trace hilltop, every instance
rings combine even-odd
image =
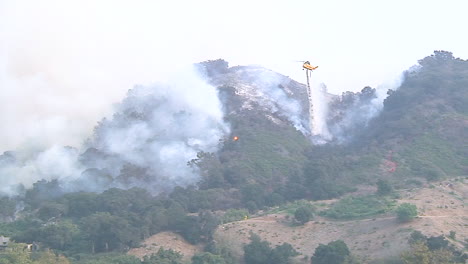
[[[468,61],[454,58],[450,52],[438,51],[421,60],[418,66],[407,71],[400,87],[388,91],[388,98],[378,98],[376,88],[364,87],[359,93],[347,92],[339,96],[322,91],[329,108],[323,120],[328,127],[329,136],[310,132],[306,87],[290,78],[258,66],[230,66],[223,60],[207,61],[196,66],[207,82],[193,76],[171,85],[138,86],[129,91],[127,96],[117,107],[113,116],[102,120],[82,149],[56,148],[36,155],[35,160],[24,160],[19,152],[7,152],[0,156],[0,167],[12,175],[24,176],[23,172],[45,173],[48,180],[37,181],[31,188],[2,186],[5,190],[16,190],[21,195],[0,198],[1,218],[0,232],[18,242],[39,242],[43,247],[57,250],[79,264],[113,251],[116,259],[123,258],[123,253],[156,234],[167,238],[167,232],[174,232],[193,245],[192,252],[203,251],[212,258],[232,263],[232,253],[239,257],[240,243],[231,252],[217,243],[225,233],[228,243],[247,241],[248,228],[272,243],[287,242],[304,255],[310,256],[318,243],[326,243],[334,239],[343,239],[354,255],[369,259],[399,254],[410,232],[409,226],[429,236],[456,231],[458,238],[452,242],[459,248],[464,246],[465,231],[458,225],[467,218],[459,210],[464,207],[466,192],[465,178],[468,173],[468,91]],[[301,227],[289,227],[286,216],[292,214],[279,209],[303,203],[314,205],[317,218]],[[393,214],[396,204],[405,201],[416,205],[423,214],[411,224],[395,224]],[[451,206],[429,198],[438,195],[448,196],[457,208],[449,211],[438,207]],[[382,196],[374,194],[377,183],[396,192]],[[438,186],[439,182],[457,180],[454,191]],[[156,258],[180,257],[173,252],[158,251]],[[248,214],[259,217],[238,222]],[[297,233],[317,234],[319,237],[306,237]],[[231,241],[227,229],[235,232]],[[382,244],[374,244],[368,241],[382,240]],[[400,242],[386,241],[386,236]],[[440,213],[443,217],[430,218]]]

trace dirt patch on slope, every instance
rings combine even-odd
[[[131,249],[128,253],[129,255],[133,255],[141,259],[145,256],[149,256],[154,253],[157,253],[160,248],[169,249],[179,252],[183,255],[183,260],[188,261],[192,258],[191,257],[197,253],[202,251],[201,246],[196,246],[189,243],[181,236],[172,232],[162,232],[148,238],[142,242],[142,246],[138,248]]]

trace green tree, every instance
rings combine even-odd
[[[312,264],[340,264],[345,263],[345,261],[350,254],[350,252],[346,244],[341,240],[337,240],[331,242],[326,245],[320,244],[316,249],[311,259]]]
[[[198,223],[200,227],[201,236],[203,241],[207,241],[212,240],[213,236],[214,233],[216,229],[221,222],[219,218],[209,211],[203,211],[199,213],[198,218]]]
[[[33,188],[26,191],[24,201],[28,204],[34,208],[38,208],[44,201],[50,201],[55,199],[63,195],[63,191],[59,184],[58,180],[55,179],[51,181],[41,180],[33,184]]]
[[[127,255],[124,253],[117,253],[114,252],[110,253],[105,253],[89,255],[80,255],[80,260],[73,263],[80,264],[140,264],[143,262],[138,258],[136,257],[131,255]]]
[[[269,258],[270,255],[272,250],[270,247],[269,243],[265,241],[262,241],[258,235],[252,234],[250,238],[251,242],[248,244],[244,246],[244,259],[246,264],[268,264]]]
[[[112,215],[106,212],[100,212],[89,216],[83,219],[82,230],[91,243],[91,252],[100,252],[112,250],[120,248],[125,245],[130,246],[138,241],[137,237],[134,236],[139,234],[130,227],[129,223],[124,219],[120,217]]]
[[[78,227],[70,221],[66,220],[67,221],[62,221],[52,224],[46,225],[40,229],[40,236],[37,240],[52,248],[59,249],[63,249],[72,243],[74,236],[78,235],[79,231]]]
[[[377,194],[382,196],[387,195],[392,193],[393,189],[389,181],[383,179],[379,179],[377,182],[377,188],[378,186]]]
[[[415,230],[417,231],[413,231],[410,235],[410,239],[409,237],[408,241],[410,245],[417,243],[426,243],[427,239],[427,237],[421,233],[422,232]]]
[[[294,214],[295,219],[302,224],[304,224],[312,219],[313,215],[312,209],[308,206],[302,206],[297,209],[296,210]]]
[[[291,263],[291,257],[298,255],[298,252],[294,250],[292,246],[291,245],[287,243],[283,243],[283,244],[274,248],[271,252],[268,263],[283,264],[287,264]]]
[[[440,249],[446,249],[448,246],[448,242],[443,235],[439,235],[441,236],[432,236],[428,238],[426,243],[429,249],[430,250],[432,251]]]
[[[396,210],[396,212],[398,220],[402,222],[407,222],[413,220],[417,215],[417,208],[414,204],[406,203],[402,203]]]
[[[450,251],[445,249],[441,249],[433,251],[430,250],[426,244],[422,243],[416,243],[411,246],[411,250],[404,252],[401,256],[403,263],[408,264],[433,264],[431,263],[439,264],[448,264],[453,263],[453,255]]]
[[[10,218],[14,216],[16,209],[16,202],[8,197],[1,197],[0,200],[0,219],[3,218]]]
[[[9,243],[9,247],[11,250],[4,252],[3,251],[0,255],[0,264],[31,264],[33,263],[31,259],[30,258],[29,252],[22,250],[26,245],[27,244],[17,243]]]
[[[80,218],[88,216],[96,212],[97,210],[97,201],[98,194],[92,193],[82,192],[73,193],[65,194],[63,198],[64,203],[67,203],[68,211],[67,215],[73,217],[78,217]]]
[[[169,219],[166,208],[160,207],[152,207],[147,213],[146,211],[146,216],[145,218],[150,222],[149,231],[151,234],[155,234],[165,229],[169,226]]]
[[[70,264],[70,261],[65,257],[60,255],[56,255],[56,254],[50,251],[45,251],[31,254],[30,252],[24,249],[27,244],[17,243],[10,243],[9,248],[10,250],[0,253],[0,264]]]
[[[261,240],[259,236],[252,234],[250,238],[251,242],[244,247],[244,259],[246,264],[269,264],[273,263],[278,264],[287,264],[291,263],[291,257],[295,256],[298,254],[289,243],[285,243],[272,249],[269,243]]]
[[[165,250],[164,248],[160,247],[157,253],[150,256],[145,256],[142,262],[142,264],[182,264],[182,256],[183,255],[178,252],[171,249]]]
[[[40,253],[37,259],[32,262],[34,264],[68,264],[72,263],[65,257],[60,255],[57,255],[50,251],[45,251]]]
[[[38,211],[38,216],[41,220],[46,221],[52,218],[58,218],[67,213],[67,209],[65,205],[60,203],[54,202],[46,202],[44,203],[43,203]]]
[[[222,222],[225,223],[227,223],[242,220],[247,217],[249,217],[249,213],[247,210],[243,209],[230,209],[226,211],[222,218]]]

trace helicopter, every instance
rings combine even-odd
[[[304,69],[312,71],[318,68],[318,66],[312,66],[309,61],[305,61],[303,64],[303,71]]]

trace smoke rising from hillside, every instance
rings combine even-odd
[[[308,119],[303,116],[304,110],[300,102],[292,96],[294,92],[288,89],[288,85],[287,84],[289,80],[285,77],[277,73],[266,70],[262,70],[257,72],[253,83],[265,99],[265,103],[273,113],[277,112],[281,116],[286,117],[296,129],[306,135],[311,134],[308,130]]]
[[[213,152],[217,150],[220,140],[229,133],[229,126],[224,123],[222,110],[216,89],[200,79],[194,69],[191,68],[177,74],[171,82],[145,86],[137,86],[129,91],[126,98],[116,107],[116,111],[111,118],[104,119],[96,126],[94,134],[80,150],[68,147],[55,146],[45,150],[9,152],[0,155],[0,193],[16,194],[20,185],[29,188],[35,182],[42,179],[50,180],[58,179],[62,187],[67,191],[85,190],[90,191],[101,191],[111,187],[129,188],[135,186],[143,187],[155,193],[165,192],[176,186],[185,186],[195,183],[199,176],[197,169],[187,165],[188,161],[197,157],[199,151]]]
[[[229,126],[224,123],[221,103],[218,98],[216,88],[207,84],[196,75],[195,71],[191,69],[180,75],[172,83],[137,87],[129,92],[126,98],[118,107],[112,119],[103,121],[96,127],[94,136],[88,147],[98,150],[99,155],[83,156],[83,163],[100,170],[102,175],[111,175],[120,185],[145,187],[155,191],[164,191],[176,186],[184,186],[195,183],[198,179],[197,171],[193,168],[187,166],[187,162],[197,157],[198,151],[215,152],[219,145],[219,140],[225,137],[229,132]]]
[[[311,132],[312,136],[312,141],[316,144],[322,144],[332,139],[332,135],[330,133],[328,129],[327,122],[329,107],[328,108],[329,100],[327,97],[327,93],[326,86],[315,79],[312,79],[311,83],[312,101],[312,106],[308,106],[313,108],[313,127]]]
[[[328,114],[326,124],[329,132],[327,141],[332,141],[336,143],[345,143],[350,141],[360,131],[368,125],[368,122],[379,114],[383,107],[383,102],[388,95],[387,93],[390,89],[394,90],[398,89],[403,81],[403,73],[392,80],[390,80],[378,86],[374,89],[369,87],[365,87],[359,93],[346,92],[328,103],[326,107]]]

